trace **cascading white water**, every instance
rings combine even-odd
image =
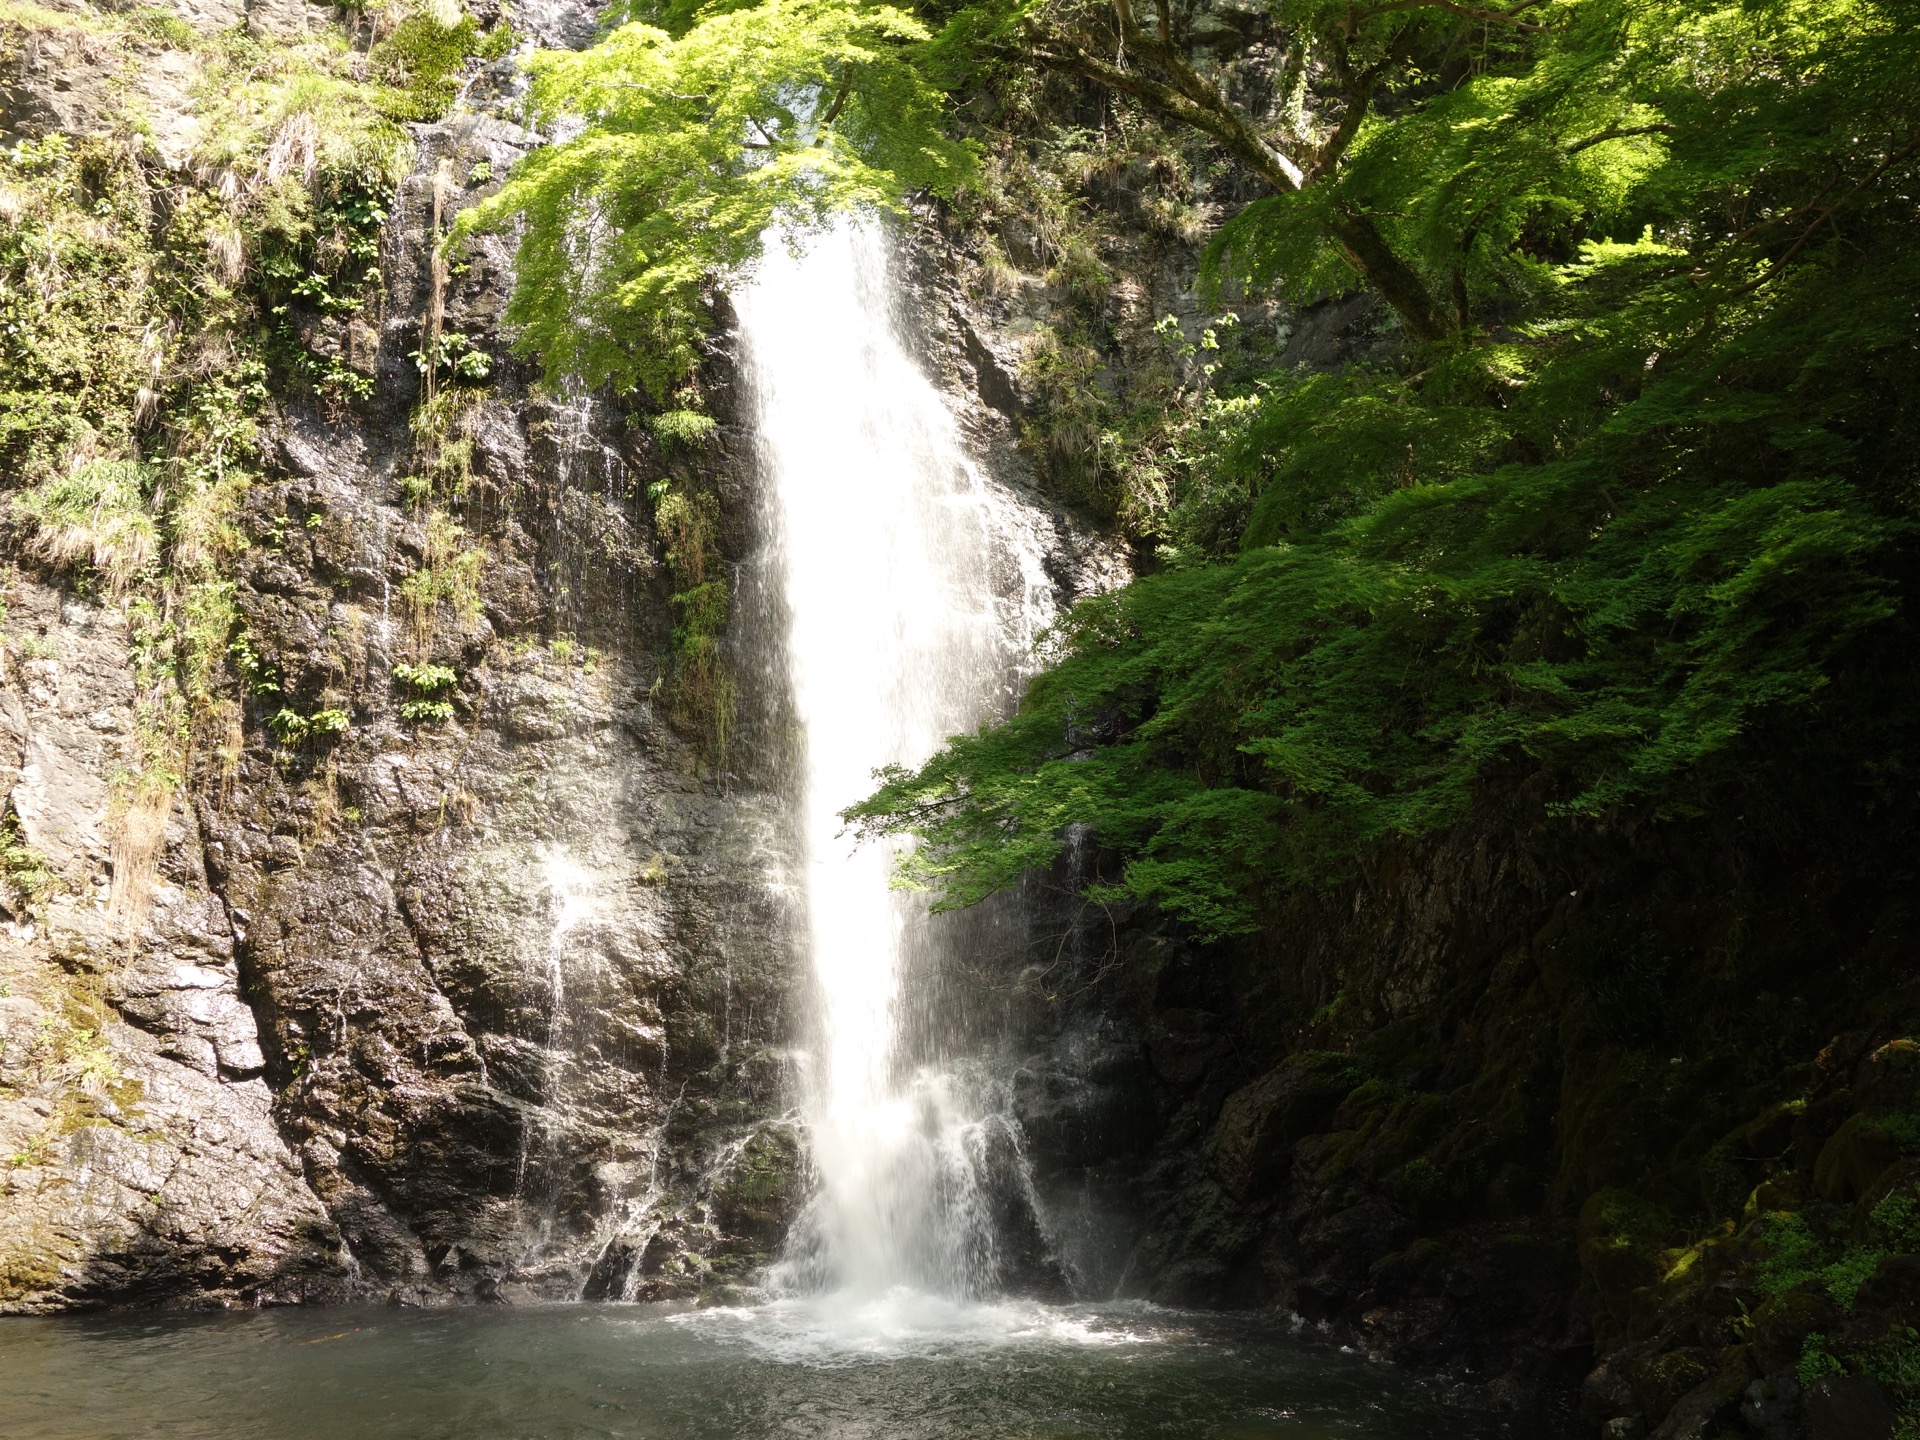
[[[880,1293],[901,1285],[954,1297],[976,1295],[993,1283],[993,1238],[975,1167],[980,1130],[957,1086],[924,1056],[914,1065],[896,1044],[902,970],[931,934],[924,903],[888,889],[889,853],[842,837],[839,810],[871,791],[876,766],[924,761],[941,742],[1002,705],[1054,603],[1035,542],[1007,520],[1010,506],[967,458],[948,407],[896,338],[884,232],[874,220],[846,220],[794,253],[777,240],[737,302],[762,463],[770,494],[770,542],[789,620],[787,664],[803,739],[805,892],[820,1008],[818,1064],[808,1102],[818,1193],[791,1238],[781,1280],[794,1289]]]

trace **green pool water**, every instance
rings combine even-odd
[[[686,1310],[660,1306],[567,1306],[426,1311],[343,1309],[0,1320],[0,1434],[11,1440],[116,1440],[120,1437],[193,1437],[206,1440],[527,1440],[566,1437],[825,1437],[894,1440],[976,1437],[1117,1440],[1121,1437],[1217,1437],[1221,1440],[1407,1440],[1498,1435],[1498,1427],[1450,1404],[1447,1394],[1332,1346],[1304,1343],[1278,1322],[1127,1306],[966,1305],[899,1293],[878,1301],[791,1301],[737,1309]]]

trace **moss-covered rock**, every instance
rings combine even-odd
[[[1711,1376],[1704,1353],[1696,1350],[1668,1350],[1645,1356],[1631,1368],[1629,1378],[1635,1399],[1644,1415],[1657,1427],[1681,1398],[1709,1380]]]
[[[1632,1313],[1634,1293],[1656,1284],[1667,1270],[1662,1254],[1672,1235],[1675,1224],[1664,1210],[1632,1192],[1616,1187],[1595,1192],[1581,1207],[1577,1230],[1579,1259],[1594,1298],[1596,1329],[1605,1334],[1622,1335]]]
[[[727,1233],[752,1242],[762,1253],[776,1250],[804,1197],[805,1168],[798,1137],[791,1125],[773,1124],[758,1128],[719,1177],[712,1193],[712,1212],[716,1223]]]
[[[1348,1054],[1305,1052],[1290,1056],[1272,1071],[1226,1098],[1211,1138],[1214,1168],[1228,1192],[1239,1197],[1272,1184],[1289,1166],[1293,1147],[1304,1136],[1325,1129],[1344,1100],[1367,1078],[1364,1066]]]
[[[1858,1199],[1871,1191],[1879,1179],[1901,1158],[1900,1137],[1887,1125],[1863,1113],[1851,1116],[1822,1148],[1814,1168],[1813,1181],[1815,1191],[1825,1200],[1842,1202]]]
[[[1791,1368],[1799,1361],[1807,1336],[1831,1328],[1841,1317],[1840,1309],[1824,1295],[1811,1290],[1797,1290],[1765,1301],[1753,1312],[1749,1334],[1749,1347],[1755,1363],[1762,1372],[1770,1374]]]

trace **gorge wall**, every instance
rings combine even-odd
[[[409,157],[355,305],[300,294],[256,318],[279,337],[239,461],[251,472],[214,522],[228,531],[216,581],[231,618],[212,658],[215,726],[185,749],[178,783],[141,788],[155,727],[152,651],[181,601],[153,569],[116,594],[87,562],[65,566],[24,519],[10,531],[5,689],[10,911],[0,977],[0,1310],[29,1312],[97,1304],[715,1296],[758,1273],[779,1243],[802,1184],[788,1061],[804,979],[795,961],[788,734],[770,589],[756,570],[759,508],[751,437],[740,434],[726,334],[701,364],[697,409],[673,411],[542,389],[502,332],[512,246],[485,238],[449,269],[431,251],[459,209],[490,192],[539,137],[519,125],[513,56],[466,60],[453,113],[411,125]],[[237,50],[251,77],[297,63],[371,89],[360,22],[321,10],[182,12],[162,25],[77,6],[3,17],[8,143],[133,155],[153,230],[224,187],[236,212],[284,179],[209,158],[209,90]],[[1090,531],[1043,507],[1033,510],[1063,601],[1114,581],[1117,563]],[[590,9],[532,6],[514,12],[515,36],[561,46],[592,37]],[[296,107],[259,136],[263,146],[314,144]],[[959,383],[968,363],[936,338],[925,357]],[[228,279],[244,295],[262,261],[250,255]],[[173,76],[158,102],[124,87]]]
[[[713,496],[715,565],[738,563],[750,542],[750,503],[726,442],[669,463],[634,415],[593,397],[535,394],[526,369],[502,353],[487,382],[441,392],[461,470],[455,487],[420,504],[421,353],[443,332],[498,354],[508,250],[496,243],[450,282],[428,251],[488,167],[503,175],[537,139],[481,102],[456,118],[414,127],[417,153],[380,234],[380,301],[350,315],[300,315],[310,351],[344,360],[364,381],[354,404],[281,389],[264,404],[228,575],[239,640],[226,659],[244,696],[221,755],[201,756],[162,816],[153,889],[142,905],[108,894],[129,865],[129,804],[111,777],[136,763],[140,704],[126,608],[29,567],[11,578],[7,691],[17,843],[48,865],[8,935],[6,1308],[134,1301],[243,1303],[362,1295],[439,1298],[686,1288],[752,1265],[780,1233],[769,1211],[792,1180],[793,1138],[777,1124],[792,967],[776,876],[783,822],[777,770],[740,744],[722,758],[709,732],[671,726],[651,698],[669,662],[672,582],[643,488],[674,465]],[[62,39],[87,50],[96,13],[79,8],[23,27],[10,124],[27,138],[88,65],[32,61]],[[550,44],[591,34],[591,16],[563,11],[522,21]],[[330,17],[297,11],[275,32],[286,44],[325,43]],[[74,134],[125,124],[106,108],[57,117]],[[262,16],[186,16],[204,34]],[[129,59],[110,51],[92,64],[109,75]],[[510,67],[475,82],[508,89]]]
[[[141,496],[174,527],[152,542],[186,575],[197,531],[227,533],[214,578],[232,609],[178,785],[143,786],[153,747],[155,649],[188,632],[190,590],[112,583],[115,545],[9,511],[1,758],[9,918],[0,945],[0,1311],[107,1304],[723,1296],[765,1265],[802,1186],[786,1065],[797,1031],[789,715],[761,669],[773,593],[755,569],[756,494],[722,325],[693,387],[660,406],[544,391],[503,342],[509,247],[496,237],[439,270],[430,242],[528,150],[507,53],[484,54],[477,29],[377,219],[336,232],[377,239],[378,282],[335,306],[274,280],[268,247],[215,286],[255,296],[248,323],[274,335],[239,488],[212,519],[180,518],[179,488]],[[917,1033],[994,1060],[1038,1203],[1009,1275],[1028,1287],[1203,1305],[1274,1305],[1400,1362],[1464,1373],[1544,1433],[1888,1435],[1884,1391],[1820,1363],[1836,1346],[1893,1356],[1920,1313],[1914,1269],[1916,999],[1910,977],[1912,786],[1868,794],[1784,733],[1761,738],[1738,805],[1705,817],[1543,823],[1524,781],[1488,790],[1469,825],[1382,853],[1356,882],[1290,897],[1255,938],[1204,946],[1155,915],[1079,897],[1113,860],[1086,842],[1009,906],[965,916],[969,964],[913,979]],[[1012,81],[961,97],[984,176],[962,204],[913,217],[913,335],[996,473],[1046,515],[1062,600],[1113,585],[1126,569],[1100,532],[1131,537],[1142,567],[1236,548],[1251,497],[1215,494],[1170,525],[1213,364],[1320,368],[1395,352],[1393,325],[1365,299],[1207,311],[1195,286],[1199,243],[1253,189],[1238,169],[1059,81]],[[0,11],[6,139],[72,144],[11,161],[0,218],[16,228],[35,178],[77,165],[76,194],[114,206],[126,163],[142,170],[142,225],[232,203],[257,219],[299,165],[216,153],[210,91],[244,32],[250,77],[305,45],[356,86],[374,64],[358,19],[283,4],[126,15],[75,4]],[[134,431],[195,436],[189,403],[245,357],[227,341],[123,388]],[[1261,110],[1276,58],[1247,47],[1248,13],[1225,3],[1185,11],[1192,46]],[[563,5],[476,15],[552,43],[585,43],[592,15]],[[223,230],[206,221],[191,239],[218,281]],[[254,133],[261,153],[305,143],[282,119]]]

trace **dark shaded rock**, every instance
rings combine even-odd
[[[1652,1431],[1650,1440],[1705,1440],[1725,1422],[1735,1419],[1750,1380],[1750,1372],[1744,1353],[1737,1351],[1717,1359],[1722,1368],[1674,1402],[1663,1422]]]
[[[1920,1255],[1896,1254],[1882,1257],[1873,1272],[1855,1294],[1854,1310],[1877,1315],[1882,1321],[1911,1325],[1920,1324]]]
[[[1765,1440],[1803,1440],[1799,1420],[1802,1389],[1791,1371],[1782,1371],[1751,1382],[1742,1398],[1740,1414],[1748,1429]]]
[[[1268,1187],[1290,1167],[1293,1146],[1303,1137],[1327,1127],[1339,1106],[1366,1075],[1349,1055],[1308,1052],[1292,1056],[1267,1075],[1231,1095],[1224,1104],[1212,1140],[1215,1170],[1230,1193],[1239,1196]]]
[[[1631,1381],[1631,1369],[1643,1352],[1627,1349],[1604,1358],[1583,1380],[1580,1393],[1582,1407],[1591,1418],[1602,1420],[1640,1414],[1640,1404]]]
[[[1849,1117],[1822,1148],[1814,1168],[1814,1189],[1824,1199],[1839,1202],[1855,1199],[1868,1193],[1884,1173],[1901,1158],[1899,1138],[1887,1127],[1860,1113]]]
[[[1146,1039],[1148,1058],[1156,1076],[1170,1085],[1181,1087],[1189,1086],[1201,1079],[1210,1064],[1226,1052],[1217,1017],[1206,1011],[1173,1009],[1153,1014],[1147,1022]]]
[[[1875,1049],[1856,1066],[1853,1087],[1863,1112],[1878,1116],[1892,1116],[1910,1112],[1920,1107],[1920,1041],[1904,1036],[1887,1042]]]
[[[1789,1369],[1798,1361],[1806,1336],[1827,1329],[1841,1318],[1838,1307],[1823,1295],[1804,1291],[1795,1291],[1763,1303],[1753,1313],[1749,1345],[1756,1364],[1764,1374],[1772,1374]]]
[[[1629,1369],[1629,1379],[1638,1408],[1656,1428],[1661,1426],[1680,1399],[1709,1381],[1710,1373],[1704,1353],[1697,1350],[1684,1349],[1663,1351],[1642,1356]]]
[[[1890,1440],[1898,1418],[1884,1388],[1876,1381],[1863,1376],[1826,1377],[1807,1388],[1804,1400],[1804,1417],[1807,1440]]]
[[[972,366],[976,391],[986,405],[1010,418],[1016,417],[1028,409],[1020,394],[1017,380],[1018,366],[1002,358],[974,326],[961,317],[960,328],[965,356]]]
[[[1157,1119],[1148,1091],[1149,1070],[1139,1049],[1086,1033],[1017,1070],[1012,1079],[1011,1109],[1022,1128],[1033,1153],[1053,1163],[1082,1163],[1099,1158],[1137,1153],[1151,1142]]]

